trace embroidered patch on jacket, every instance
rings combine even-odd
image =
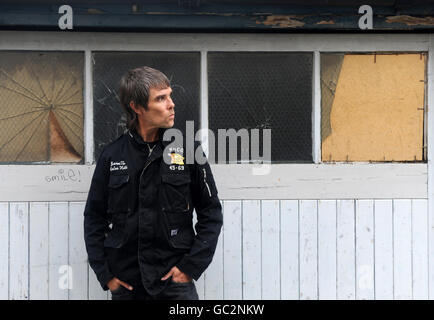
[[[178,229],[175,229],[171,230],[171,236],[175,236],[177,233]]]
[[[183,163],[184,158],[181,154],[175,153],[169,153],[169,154],[171,158],[171,164],[175,164],[184,165],[184,161]]]
[[[116,171],[123,170],[127,170],[128,168],[127,163],[126,165],[125,161],[121,160],[122,161],[111,161],[110,164],[110,171]]]

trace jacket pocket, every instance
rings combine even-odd
[[[125,234],[122,232],[117,231],[119,230],[113,229],[107,235],[104,241],[104,247],[113,248],[118,248],[122,247],[125,241]]]
[[[107,213],[112,213],[129,212],[128,193],[128,187],[129,177],[128,173],[123,175],[111,175],[109,179],[108,187],[109,191],[108,200],[108,204]]]
[[[119,248],[123,246],[126,236],[125,229],[127,218],[127,214],[129,211],[129,193],[128,195],[129,187],[129,174],[124,174],[122,175],[111,175],[109,179],[108,188],[108,204],[107,211],[109,219],[112,223],[112,228],[108,233],[104,241],[104,246],[110,248]]]
[[[194,240],[195,234],[192,225],[192,215],[187,213],[181,213],[165,212],[167,218],[168,224],[168,230],[169,242],[173,248],[184,249],[190,249]]]
[[[177,234],[175,236],[171,236],[170,242],[173,247],[179,249],[184,249],[189,250],[191,247],[193,243],[195,235],[193,229],[190,227],[186,227],[178,230]]]
[[[189,174],[162,174],[162,194],[163,198],[162,205],[164,211],[175,212],[186,212],[190,211],[190,182],[191,180]]]

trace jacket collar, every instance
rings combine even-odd
[[[133,130],[127,130],[127,133],[130,138],[133,142],[134,144],[141,148],[147,147],[147,144],[143,139],[137,132],[134,128]],[[163,138],[164,132],[168,129],[164,128],[159,128],[159,136],[157,141],[158,141],[164,146],[162,147],[166,147],[171,141],[164,141]]]

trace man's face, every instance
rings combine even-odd
[[[164,89],[160,89],[150,88],[149,94],[148,105],[147,110],[140,108],[141,112],[138,115],[141,119],[145,126],[149,128],[169,128],[173,127],[174,123],[174,104],[171,98],[172,89],[168,87]]]

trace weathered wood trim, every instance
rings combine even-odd
[[[246,34],[234,33],[229,36],[223,33],[204,34],[198,33],[181,33],[177,34],[163,33],[135,33],[83,32],[79,33],[65,32],[37,32],[15,31],[0,31],[0,50],[98,50],[103,51],[107,50],[124,51],[262,51],[266,52],[273,51],[290,51],[349,52],[402,51],[414,52],[427,51],[429,44],[429,34],[424,34],[290,34]]]
[[[74,31],[93,30],[138,30],[145,31],[160,30],[177,31],[181,30],[212,31],[218,30],[227,31],[297,32],[310,31],[327,31],[331,30],[365,32],[359,28],[358,22],[361,16],[358,10],[361,5],[348,3],[332,4],[328,2],[316,2],[312,5],[302,1],[296,3],[275,5],[258,2],[254,5],[246,3],[217,3],[211,4],[192,1],[182,1],[160,4],[87,4],[83,3],[77,4],[70,0],[70,4],[74,13]],[[374,30],[392,31],[423,30],[432,30],[434,23],[434,6],[429,4],[383,5],[371,5]],[[0,4],[1,19],[0,28],[22,29],[59,30],[58,21],[61,16],[58,12],[60,5],[40,4],[25,4]]]
[[[272,164],[270,173],[264,176],[252,175],[253,165],[212,165],[213,172],[219,191],[219,196],[223,199],[349,199],[418,198],[427,198],[427,164],[367,164]]]
[[[267,175],[252,175],[255,165],[238,165],[234,164],[218,165],[211,165],[221,199],[234,199],[238,200],[259,199],[359,199],[406,198],[427,199],[427,164],[366,164],[279,164],[271,165],[271,172]],[[6,165],[0,167],[0,201],[86,201],[95,165]]]

